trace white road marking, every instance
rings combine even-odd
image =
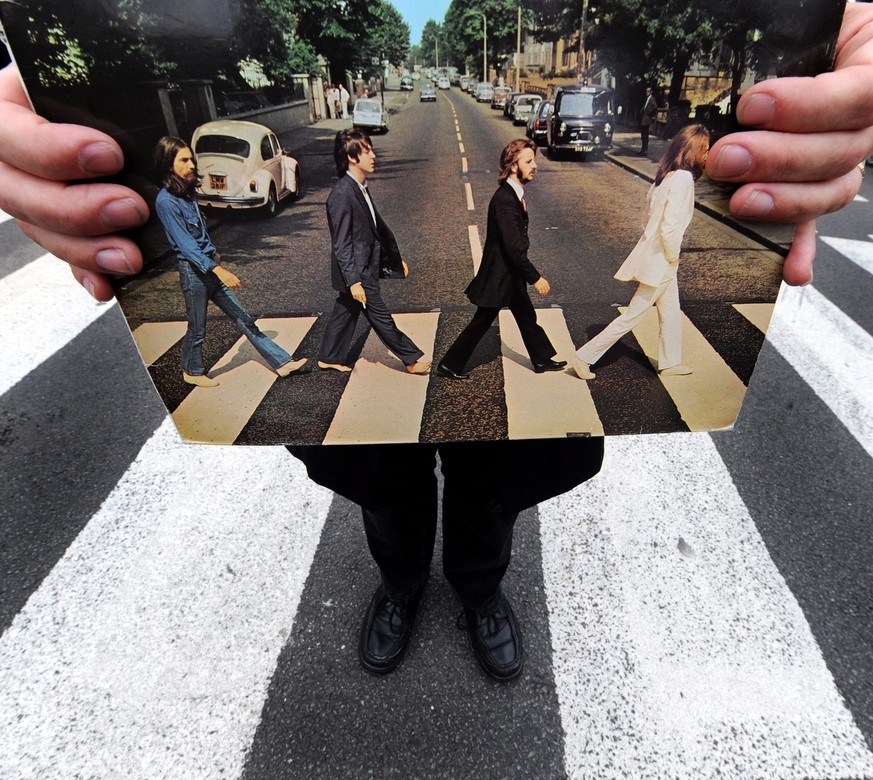
[[[795,288],[783,286],[767,336],[768,340],[792,366],[847,428],[867,453],[873,456],[873,337],[845,314],[812,286]]]
[[[683,376],[669,376],[659,377],[690,431],[708,431],[732,428],[746,392],[746,387],[689,319],[683,313],[683,362],[694,368],[694,374]],[[632,332],[656,371],[658,363],[658,350],[659,328],[657,310],[652,306],[640,323]]]
[[[209,375],[219,380],[221,385],[211,388],[195,387],[171,415],[181,435],[186,441],[216,444],[233,444],[274,383],[280,378],[265,362],[245,337],[241,337],[234,345],[209,371]],[[256,321],[259,327],[290,354],[294,353],[317,318],[313,317],[293,318],[264,318]],[[279,381],[294,381],[292,375]]]
[[[834,237],[820,236],[821,240],[869,273],[873,274],[873,242],[869,241],[861,241]]]
[[[466,157],[462,157],[462,173],[467,173],[468,171],[468,164],[467,159]]]
[[[469,211],[473,211],[475,209],[471,184],[470,182],[464,182],[464,185],[466,200],[467,207]]]
[[[409,374],[400,360],[393,355],[371,330],[361,356],[356,363],[324,440],[325,444],[386,443],[418,442],[428,385],[428,376]],[[432,356],[439,316],[438,312],[393,314],[397,324],[427,356]]]
[[[866,203],[870,201],[866,198],[860,195],[856,195],[852,201],[856,202]]]
[[[553,663],[563,725],[566,769],[570,778],[602,780],[725,777],[761,780],[873,777],[873,756],[845,706],[800,609],[773,562],[710,437],[704,434],[611,437],[603,471],[589,483],[539,506],[545,580],[553,648]]]
[[[469,241],[471,249],[471,253],[473,266],[473,277],[478,272],[481,262],[483,252],[481,240],[479,234],[477,225],[469,225],[468,228]]]
[[[12,219],[14,218],[10,215],[0,210],[0,224]]]
[[[0,309],[3,313],[4,334],[0,348],[0,394],[4,393],[75,338],[82,331],[114,306],[115,302],[100,304],[93,300],[75,280],[67,264],[50,255],[46,254],[0,279]]]
[[[184,337],[187,327],[187,322],[181,321],[146,323],[139,326],[132,334],[144,362],[146,366],[151,366],[163,355]]]
[[[463,143],[459,143],[459,150],[462,155],[466,154],[465,153],[465,148]]]
[[[513,316],[504,308],[499,316],[505,394],[508,418],[508,434],[510,439],[533,438],[562,438],[570,434],[605,435],[591,396],[588,383],[580,379],[567,368],[559,372],[535,373]],[[575,349],[561,309],[537,309],[537,321],[546,331],[557,353],[555,360],[569,361],[574,355]]]
[[[291,629],[333,494],[309,481],[303,466],[280,447],[211,447],[184,445],[167,419],[147,443],[116,487],[32,596],[0,640],[0,776],[12,778],[239,778],[257,726],[277,659]]]

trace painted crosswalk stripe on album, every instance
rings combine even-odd
[[[145,323],[133,330],[132,334],[144,362],[146,366],[151,366],[185,336],[188,325],[186,321],[163,322]]]
[[[748,303],[746,304],[734,304],[734,308],[750,322],[761,332],[766,334],[774,311],[775,305],[770,303]]]
[[[428,375],[412,375],[407,372],[402,362],[389,352],[372,330],[368,337],[363,351],[355,366],[324,440],[324,444],[346,444],[366,442],[413,442],[418,440],[427,392]],[[427,355],[433,355],[439,312],[393,314],[398,327]]]

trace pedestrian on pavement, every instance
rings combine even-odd
[[[336,119],[339,112],[339,92],[335,85],[329,85],[326,95],[326,101],[328,105],[329,117],[332,119]]]
[[[702,175],[708,154],[710,137],[707,129],[700,124],[684,127],[674,138],[662,157],[657,170],[655,180],[648,192],[642,223],[645,232],[614,276],[619,281],[638,281],[638,287],[625,311],[579,349],[571,367],[580,378],[588,380],[595,377],[590,368],[621,338],[633,329],[654,305],[659,317],[659,344],[658,371],[663,376],[692,374],[692,367],[682,364],[682,323],[677,276],[682,239],[694,213],[694,183]]]
[[[499,185],[489,204],[486,239],[481,263],[476,275],[464,292],[478,308],[472,319],[445,354],[437,369],[438,375],[459,380],[468,379],[465,367],[473,352],[503,307],[508,306],[516,321],[536,373],[559,371],[566,365],[566,361],[554,361],[556,352],[543,328],[537,322],[536,313],[527,290],[528,283],[543,297],[550,293],[550,285],[528,259],[529,240],[528,231],[529,218],[524,189],[533,179],[537,171],[535,142],[525,138],[511,141],[501,153],[498,177]]]
[[[640,155],[644,156],[648,154],[649,139],[651,125],[655,123],[657,118],[658,106],[651,87],[645,87],[646,98],[641,113],[640,123],[641,145]]]
[[[198,177],[194,155],[188,144],[180,138],[168,136],[159,140],[154,153],[154,174],[161,189],[156,198],[155,209],[170,244],[178,257],[180,281],[185,300],[188,325],[181,347],[181,363],[184,382],[201,387],[216,387],[220,382],[207,374],[203,359],[202,348],[206,334],[207,307],[210,300],[224,312],[278,375],[284,378],[306,364],[306,359],[294,360],[290,354],[263,333],[232,291],[241,287],[239,278],[221,265],[221,258],[207,232],[206,224],[195,198]]]
[[[339,86],[339,97],[341,114],[341,118],[345,119],[349,119],[349,105],[350,95],[344,84]]]
[[[328,197],[326,207],[331,240],[331,282],[338,295],[327,323],[319,351],[318,367],[346,372],[353,369],[348,363],[350,347],[359,315],[363,314],[385,346],[401,360],[410,374],[425,374],[430,371],[431,363],[409,337],[398,328],[381,294],[379,278],[390,275],[405,278],[410,270],[402,259],[394,235],[375,208],[367,186],[367,178],[375,171],[376,154],[369,136],[363,131],[352,129],[337,132],[334,145],[334,157],[338,179]]]

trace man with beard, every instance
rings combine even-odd
[[[466,290],[467,297],[478,307],[471,321],[448,350],[437,368],[438,375],[454,379],[465,379],[469,376],[464,369],[475,348],[504,306],[508,306],[516,321],[536,373],[560,371],[567,362],[552,360],[556,352],[543,328],[537,322],[536,313],[526,288],[530,283],[542,297],[548,295],[551,286],[528,259],[528,216],[523,187],[534,178],[537,169],[535,143],[529,139],[517,139],[507,145],[501,155],[498,178],[500,183],[489,204],[486,240],[481,264],[476,275]]]
[[[156,199],[156,211],[167,237],[179,260],[180,284],[185,298],[188,328],[182,343],[181,362],[184,382],[201,387],[216,387],[219,381],[207,375],[202,356],[202,346],[205,339],[207,306],[210,299],[226,314],[249,340],[271,368],[282,378],[305,365],[306,358],[296,360],[262,332],[231,290],[242,287],[239,278],[221,265],[221,258],[207,233],[205,221],[194,198],[198,179],[193,151],[182,139],[167,136],[159,141],[155,150],[155,177],[162,188]]]

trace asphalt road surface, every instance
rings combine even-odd
[[[611,436],[603,471],[586,485],[526,512],[519,521],[507,587],[523,626],[529,663],[519,680],[501,685],[482,675],[456,622],[461,609],[441,577],[438,555],[409,653],[396,673],[381,680],[362,672],[355,657],[358,623],[377,580],[354,506],[309,482],[302,467],[280,447],[201,447],[182,444],[139,359],[117,305],[93,305],[61,264],[22,237],[9,219],[0,223],[0,305],[3,310],[0,591],[0,774],[4,778],[454,778],[873,779],[873,460],[873,249],[869,184],[855,204],[821,221],[815,284],[783,292],[733,432]],[[499,149],[518,130],[453,89],[433,106],[410,101],[392,117],[391,132],[375,140],[380,154],[373,197],[405,247],[414,275],[388,286],[397,311],[426,315],[438,296],[442,313],[462,323],[470,311],[460,294],[473,257],[471,223],[481,231]],[[270,239],[255,221],[222,220],[215,234],[249,289],[272,294],[273,242],[292,247],[297,280],[269,314],[315,315],[303,294],[324,289],[327,243],[322,204],[330,182],[330,140],[337,127],[329,121],[303,131],[293,140],[307,180],[304,197],[275,218],[285,234]],[[557,239],[537,215],[556,211],[581,220],[598,198],[574,199],[573,180],[590,175],[601,197],[639,197],[646,185],[611,164],[541,160],[541,174],[529,189],[535,245],[547,252]],[[697,217],[691,236],[703,264],[717,246],[729,263],[739,238]],[[542,261],[563,310],[572,310],[580,273]],[[615,290],[607,277],[585,272],[606,320]],[[474,209],[469,211],[454,124],[456,114],[466,147]],[[169,289],[146,302],[172,314],[178,291]],[[567,324],[572,335],[599,321],[593,309]],[[600,258],[588,223],[579,228],[588,258]],[[709,292],[690,274],[681,287],[703,302]],[[475,371],[485,374],[499,347],[494,337]],[[624,353],[602,372],[604,379],[634,357]],[[415,242],[421,231],[440,239]]]

